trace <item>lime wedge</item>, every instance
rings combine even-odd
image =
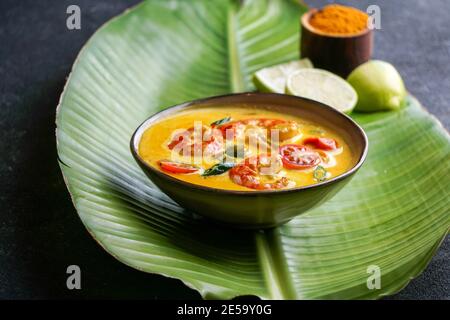
[[[295,72],[288,77],[286,88],[286,93],[311,99],[328,105],[344,113],[350,113],[356,105],[358,98],[357,93],[349,83],[342,78],[330,72],[319,69],[303,69]]]
[[[272,67],[264,68],[256,72],[253,77],[253,81],[255,85],[260,92],[285,93],[286,79],[287,81],[288,76],[294,72],[304,68],[313,68],[311,61],[306,58],[305,59],[297,60],[286,63],[273,66]]]

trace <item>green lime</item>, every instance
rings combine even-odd
[[[397,70],[390,64],[386,62],[377,60],[372,60],[357,67],[348,77],[348,81],[354,88],[358,94],[359,99],[355,109],[356,111],[371,112],[383,110],[395,110],[400,108],[403,104],[406,95],[406,91],[403,80]]]
[[[288,76],[292,73],[300,69],[307,68],[313,68],[311,61],[306,58],[304,59],[298,60],[262,69],[256,72],[253,77],[253,81],[257,89],[262,92],[283,93],[285,92],[286,81]]]
[[[319,69],[302,69],[290,75],[287,81],[286,92],[290,94],[311,99],[328,105],[342,112],[347,113],[351,112],[357,103],[358,98],[357,94],[350,84],[340,77],[330,72]]]

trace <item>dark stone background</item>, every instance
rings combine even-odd
[[[198,294],[184,286],[180,281],[139,272],[120,263],[108,254],[90,237],[81,223],[72,205],[57,163],[54,130],[55,107],[72,64],[81,47],[95,30],[106,21],[138,1],[100,0],[1,0],[0,5],[0,218],[0,299],[86,298],[199,298]],[[375,57],[393,62],[398,67],[412,93],[449,128],[450,72],[450,34],[448,30],[449,6],[447,0],[422,1],[418,0],[371,1],[380,5],[382,12],[382,30],[377,32]],[[448,237],[424,273],[392,299],[450,299],[450,242]],[[80,5],[82,13],[82,29],[78,31],[66,30],[66,7],[71,4]],[[82,268],[82,290],[66,290],[66,266],[76,264]],[[370,1],[343,1],[365,10]],[[308,4],[319,6],[326,1],[312,1]]]

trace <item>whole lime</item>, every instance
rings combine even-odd
[[[357,67],[349,76],[347,80],[354,88],[358,95],[358,101],[354,111],[371,112],[386,110],[397,110],[403,105],[406,94],[404,83],[400,75],[393,65],[384,61],[376,60],[372,60]]]

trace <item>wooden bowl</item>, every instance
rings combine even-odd
[[[311,16],[319,10],[311,9],[301,17],[301,57],[310,59],[313,63],[314,67],[328,70],[345,78],[359,65],[371,59],[373,48],[373,30],[368,28],[360,33],[350,35],[330,34],[326,33],[314,28],[309,22]]]

